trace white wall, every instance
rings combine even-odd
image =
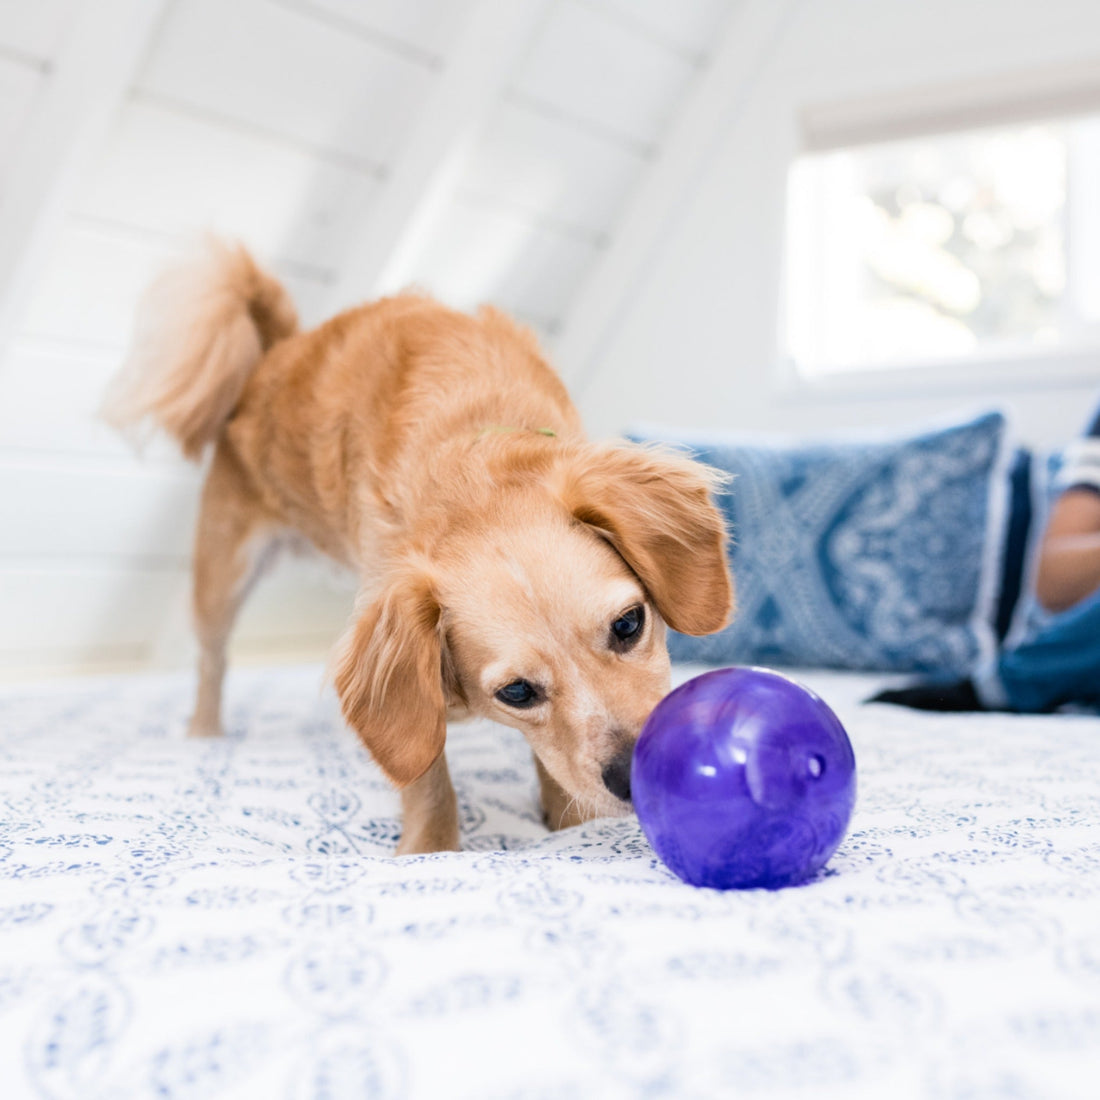
[[[797,4],[744,102],[733,103],[693,186],[676,195],[649,256],[628,289],[625,308],[591,347],[592,361],[570,365],[581,373],[573,384],[590,427],[597,434],[615,434],[636,419],[695,426],[818,434],[870,426],[906,425],[995,402],[1014,410],[1022,437],[1036,445],[1055,445],[1077,431],[1100,390],[1100,358],[1087,376],[1068,379],[1049,371],[1014,371],[968,384],[955,376],[878,391],[873,387],[824,395],[793,394],[783,383],[779,343],[786,171],[798,148],[798,113],[808,106],[920,89],[1081,62],[1100,64],[1100,4],[1087,0],[804,0]]]

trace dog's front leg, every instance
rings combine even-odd
[[[543,812],[543,818],[549,829],[555,831],[583,823],[589,819],[582,811],[578,802],[567,793],[548,772],[536,755],[535,762],[539,779]]]
[[[420,778],[402,789],[403,831],[395,854],[404,855],[460,850],[457,799],[450,778],[445,755],[441,753],[436,760]]]

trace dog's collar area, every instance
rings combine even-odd
[[[475,437],[475,441],[481,439],[487,435],[494,434],[499,434],[528,431],[551,438],[556,438],[556,431],[548,427],[530,428],[532,429],[503,425],[489,425],[478,431]]]

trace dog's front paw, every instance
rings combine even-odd
[[[191,719],[188,726],[187,733],[188,738],[215,738],[224,736],[224,731],[220,720],[216,718],[212,719],[196,714]]]
[[[423,854],[429,854],[437,852],[456,852],[461,850],[457,828],[453,829],[428,829],[404,832],[396,848],[396,856]]]

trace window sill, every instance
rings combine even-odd
[[[828,400],[887,399],[909,396],[924,397],[987,392],[1024,391],[1057,387],[1071,388],[1100,382],[1100,343],[1070,348],[1064,347],[1048,351],[1005,349],[957,359],[868,366],[819,374],[804,375],[792,359],[781,360],[774,376],[778,399],[790,403],[815,403]]]

